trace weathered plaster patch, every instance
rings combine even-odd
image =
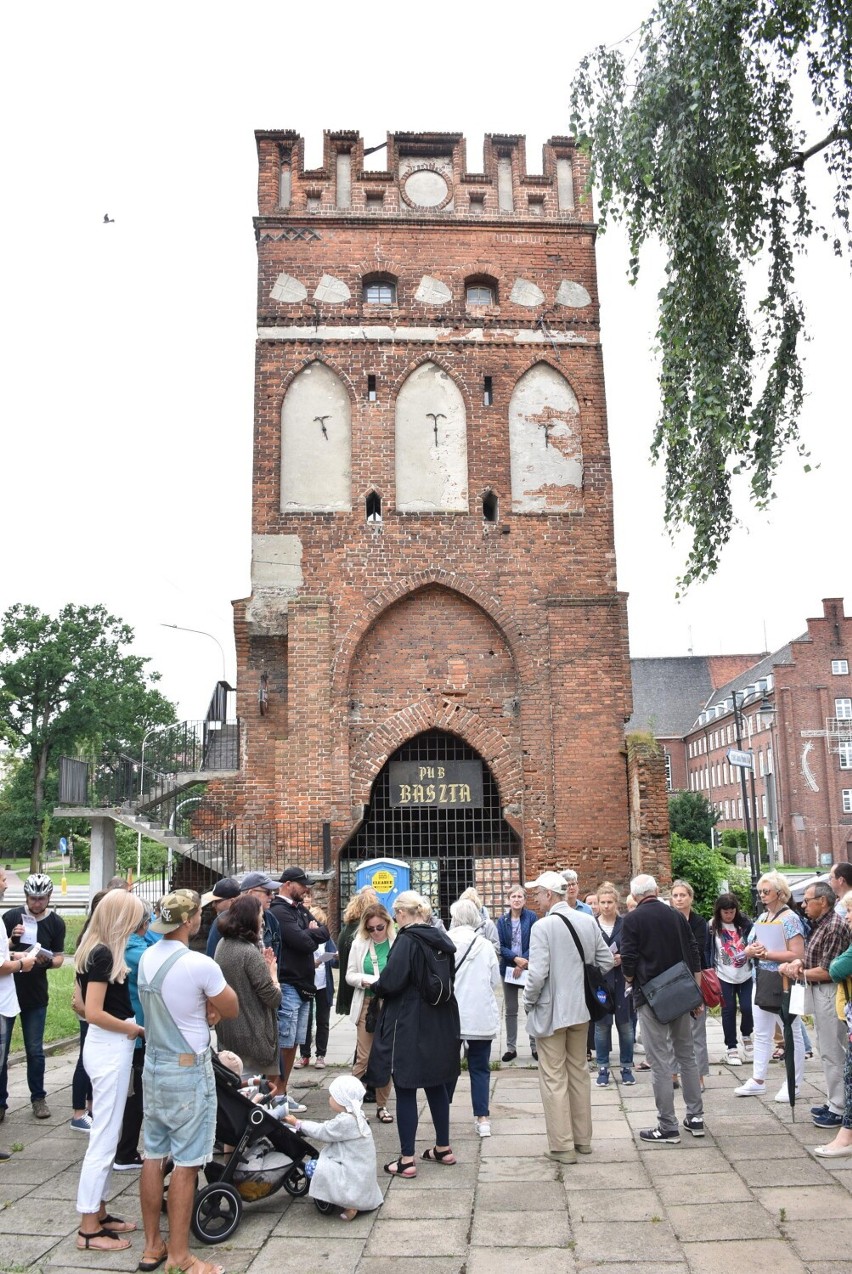
[[[578,283],[568,280],[562,280],[556,293],[556,303],[562,306],[577,308],[582,308],[591,304],[591,297],[585,287]]]
[[[512,288],[510,299],[512,303],[526,307],[536,307],[544,302],[544,294],[538,286],[529,280],[517,279]]]
[[[351,507],[351,403],[346,387],[333,371],[322,363],[314,362],[303,369],[290,384],[282,406],[281,512],[318,512],[349,511]]]
[[[426,363],[412,372],[403,385],[397,397],[395,454],[396,474],[396,505],[400,512],[468,512],[466,411],[461,393],[449,375],[433,363]]]
[[[572,389],[563,376],[547,364],[539,363],[524,374],[515,386],[509,405],[509,421],[512,497],[512,508],[515,513],[568,512],[580,509],[583,473],[581,436],[578,404]]]
[[[307,296],[307,290],[301,282],[288,274],[283,273],[278,276],[270,294],[271,298],[284,303],[295,303],[304,300]]]
[[[320,280],[314,293],[314,300],[332,304],[342,304],[351,298],[351,291],[344,281],[328,274],[324,274]]]
[[[415,296],[415,300],[423,303],[440,305],[452,300],[452,292],[443,282],[430,276],[423,276]]]

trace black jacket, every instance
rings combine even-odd
[[[641,986],[659,974],[685,960],[692,972],[698,972],[701,966],[699,950],[690,926],[681,914],[656,898],[648,898],[623,917],[621,940],[622,970],[627,979],[633,978],[634,999],[637,1006],[646,1003],[641,991]]]
[[[449,1002],[435,1006],[428,1004],[421,996],[419,988],[423,963],[421,943],[445,951],[454,962],[456,948],[445,932],[426,923],[401,927],[391,948],[385,968],[372,991],[383,1000],[383,1007],[374,1037],[365,1081],[378,1088],[386,1084],[391,1077],[398,1086],[405,1088],[424,1088],[456,1081],[460,1071],[460,1050],[461,1036],[458,1006],[454,996]]]
[[[308,910],[300,903],[292,904],[279,896],[272,901],[269,911],[277,921],[280,929],[281,944],[278,965],[278,982],[308,990],[315,988],[315,972],[314,957],[316,949],[330,937],[327,927],[320,925],[312,929],[308,927],[313,918]]]

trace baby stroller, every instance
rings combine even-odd
[[[293,1198],[303,1196],[309,1188],[309,1175],[304,1166],[318,1158],[318,1151],[288,1125],[281,1122],[265,1107],[252,1101],[239,1092],[240,1080],[212,1055],[217,1095],[217,1141],[234,1148],[225,1159],[212,1160],[203,1168],[208,1184],[196,1192],[190,1227],[198,1239],[207,1244],[221,1243],[231,1237],[240,1223],[244,1203],[267,1197],[283,1187]]]

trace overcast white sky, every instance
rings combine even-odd
[[[203,715],[222,661],[212,640],[159,627],[164,622],[210,631],[225,647],[228,676],[234,678],[230,600],[248,594],[256,261],[251,218],[256,210],[255,127],[295,127],[318,158],[322,128],[357,128],[373,146],[390,130],[463,130],[472,168],[485,131],[525,132],[531,169],[547,136],[568,132],[567,91],[572,69],[584,51],[632,32],[650,5],[609,0],[605,5],[544,5],[514,25],[495,9],[436,0],[427,9],[386,3],[306,5],[245,2],[220,10],[191,1],[137,5],[49,2],[5,7],[1,30],[4,198],[0,209],[3,279],[2,475],[3,523],[0,610],[19,600],[53,611],[66,602],[101,602],[136,628],[138,649],[163,673],[162,688],[189,718]],[[734,652],[777,647],[802,631],[824,596],[852,595],[849,585],[849,271],[819,245],[801,270],[813,339],[808,354],[808,402],[801,428],[822,468],[805,476],[795,455],[785,465],[771,517],[745,514],[715,581],[674,600],[686,547],[670,546],[662,524],[662,473],[647,460],[657,405],[652,346],[659,264],[649,260],[639,289],[627,286],[624,242],[608,232],[598,247],[615,497],[619,587],[629,592],[633,655]]]

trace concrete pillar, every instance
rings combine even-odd
[[[105,817],[92,819],[91,828],[90,890],[92,895],[105,888],[107,883],[116,873],[116,845],[114,820]]]

